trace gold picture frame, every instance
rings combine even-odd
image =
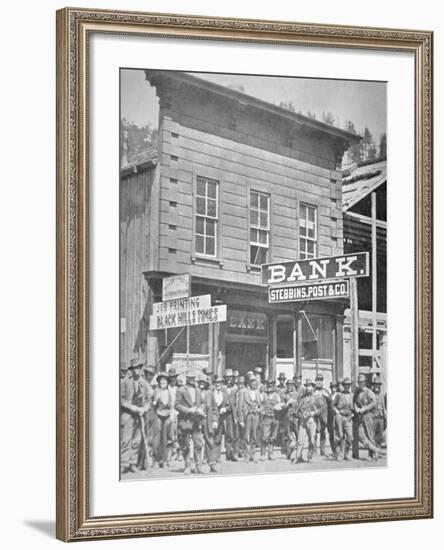
[[[432,260],[432,175],[432,73],[433,33],[428,31],[325,25],[272,21],[241,20],[237,19],[70,8],[57,11],[57,414],[57,484],[57,538],[64,541],[276,528],[361,522],[429,518],[433,515],[432,362]],[[88,489],[88,292],[87,259],[88,255],[87,146],[88,140],[86,78],[88,36],[93,32],[116,34],[179,37],[201,39],[385,50],[413,53],[415,61],[415,338],[415,494],[413,498],[396,498],[379,501],[363,501],[200,511],[95,517],[90,515]]]

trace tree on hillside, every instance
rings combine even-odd
[[[361,155],[361,147],[359,142],[355,144],[351,145],[347,152],[347,156],[350,161],[354,163],[358,163],[362,160]],[[357,134],[357,132],[354,124],[351,120],[347,120],[345,124],[345,130],[353,134]]]
[[[296,112],[295,106],[294,105],[292,101],[282,101],[279,103],[279,107],[283,108],[292,112]]]
[[[131,163],[137,156],[137,155],[148,149],[153,145],[155,145],[157,138],[158,131],[148,123],[141,127],[125,119],[122,119],[120,127],[120,141],[122,145],[122,164]]]
[[[332,126],[336,125],[335,124],[335,119],[334,115],[330,112],[323,112],[322,117],[323,122]]]
[[[377,152],[375,143],[372,135],[369,129],[366,126],[364,130],[363,138],[360,145],[361,147],[361,160],[368,161],[372,161],[376,160],[377,156]]]
[[[379,149],[379,159],[382,160],[386,160],[387,158],[387,135],[388,134],[384,133],[380,136]]]

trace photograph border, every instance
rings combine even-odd
[[[70,8],[57,11],[57,88],[56,92],[57,154],[57,290],[56,449],[56,537],[65,541],[106,538],[212,532],[409,519],[430,518],[433,514],[433,335],[433,235],[432,177],[433,32],[422,31],[272,21]],[[415,58],[415,464],[414,497],[410,498],[243,508],[201,511],[96,517],[90,515],[88,501],[88,212],[88,148],[87,90],[88,37],[92,33],[248,42],[410,52]]]

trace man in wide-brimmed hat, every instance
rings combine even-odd
[[[383,395],[381,391],[382,386],[382,382],[380,378],[376,378],[372,384],[372,389],[375,396],[375,407],[373,411],[374,430],[375,436],[375,442],[378,448],[380,449],[384,443],[385,438],[386,420],[386,409],[385,400]]]
[[[326,456],[326,434],[328,426],[329,404],[330,393],[324,386],[324,377],[322,373],[317,373],[315,380],[315,389],[314,393],[316,406],[319,410],[319,413],[316,418],[317,430],[317,435],[319,435],[320,443],[320,452],[321,456]],[[330,446],[334,446],[333,440]],[[316,451],[316,441],[315,443],[315,453]]]
[[[171,459],[180,457],[179,456],[178,429],[177,418],[178,420],[178,413],[175,408],[176,396],[177,390],[179,386],[179,374],[177,370],[174,366],[170,366],[167,372],[169,379],[169,390],[171,394],[172,398],[173,408],[171,414],[171,437],[173,442],[170,451]]]
[[[128,367],[126,363],[125,362],[121,362],[120,365],[120,379],[122,380],[128,376]]]
[[[301,397],[296,390],[295,379],[288,379],[286,382],[286,391],[282,394],[282,398],[284,405],[284,410],[285,414],[283,415],[284,427],[284,438],[282,442],[283,449],[282,450],[289,460],[293,452],[295,454],[298,437],[299,426],[298,409]]]
[[[254,375],[249,377],[246,388],[244,389],[240,398],[239,411],[239,425],[243,432],[244,444],[247,454],[247,461],[257,462],[255,455],[259,434],[258,430],[259,428],[261,401],[261,396],[259,391],[257,378]]]
[[[268,460],[272,460],[273,456],[273,448],[277,438],[278,433],[279,421],[283,403],[282,402],[279,394],[276,389],[274,380],[268,380],[266,383],[266,390],[262,398],[261,410],[262,430],[261,429],[262,444],[264,447],[267,454]]]
[[[169,375],[164,372],[161,372],[156,375],[157,387],[154,394],[153,401],[154,422],[153,425],[153,457],[162,469],[168,462],[170,457],[170,450],[173,443],[171,433],[171,417],[174,405],[172,396],[168,386],[170,379]]]
[[[221,451],[222,439],[225,439],[226,460],[230,460],[232,449],[232,440],[233,436],[232,431],[232,426],[228,420],[231,410],[231,406],[227,389],[224,384],[225,380],[223,376],[217,375],[214,384],[214,388],[210,390],[212,407],[217,424],[214,430],[214,453],[215,463],[221,461]]]
[[[200,390],[196,385],[197,372],[193,369],[189,369],[186,373],[186,384],[177,390],[175,407],[178,412],[179,444],[183,455],[185,466],[184,472],[187,476],[191,471],[191,458],[190,454],[191,440],[193,441],[194,462],[196,473],[201,473],[203,440],[201,431],[202,421],[205,415],[205,407]]]
[[[335,432],[335,444],[336,442],[335,455],[337,460],[350,460],[350,456],[353,440],[353,412],[354,408],[353,403],[353,395],[351,392],[351,382],[350,378],[346,377],[341,381],[343,390],[336,392],[332,403],[332,407],[335,414],[335,420],[334,424]]]
[[[287,378],[284,372],[280,372],[277,378],[277,381],[276,390],[281,394],[285,392],[287,387],[286,386],[286,380]]]
[[[358,379],[358,387],[355,392],[354,397],[354,412],[356,416],[358,437],[360,445],[368,450],[368,460],[378,460],[379,456],[379,452],[374,440],[374,427],[373,410],[376,404],[375,394],[367,386],[367,379],[365,374],[359,374]]]
[[[237,461],[237,457],[239,449],[238,436],[238,418],[236,402],[237,402],[237,393],[238,389],[234,382],[234,372],[229,368],[225,370],[223,383],[224,382],[225,386],[224,390],[227,396],[228,405],[227,406],[227,410],[223,418],[225,440],[226,460],[233,461]]]
[[[145,431],[145,436],[147,444],[150,450],[150,454],[152,454],[152,450],[154,433],[155,414],[152,405],[153,396],[157,387],[156,370],[154,366],[143,363],[142,368],[143,378],[147,383],[149,395],[149,405],[143,416]],[[142,444],[139,454],[137,465],[139,469],[146,469],[152,461],[152,456],[146,456],[146,447]]]
[[[296,451],[296,457],[292,456],[291,459],[293,463],[296,458],[296,462],[304,462],[302,455],[305,442],[307,442],[308,446],[307,461],[311,462],[313,455],[316,436],[316,418],[320,411],[317,406],[313,391],[314,393],[315,384],[311,379],[307,379],[305,383],[305,394],[302,398],[298,409],[299,421],[299,429],[297,446]]]
[[[137,358],[132,358],[128,368],[130,375],[121,381],[121,473],[125,473],[130,472],[135,473],[139,471],[137,466],[139,458],[139,453],[141,449],[145,450],[145,446],[141,444],[144,436],[141,431],[145,429],[144,415],[150,407],[151,397],[151,391],[146,381],[141,375],[141,370],[144,363]]]
[[[218,414],[212,398],[212,391],[211,387],[212,377],[203,372],[198,378],[198,386],[201,392],[201,396],[205,412],[205,416],[202,421],[202,429],[204,444],[204,454],[210,468],[210,472],[216,472],[217,451],[214,439],[214,435],[217,430],[218,424]]]

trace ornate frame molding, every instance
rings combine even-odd
[[[428,518],[433,514],[433,431],[432,402],[433,380],[432,366],[433,326],[432,179],[433,175],[432,142],[432,74],[433,32],[421,31],[223,18],[65,8],[57,12],[57,424],[57,538],[66,541],[99,538],[177,534],[375,521]],[[181,513],[102,517],[90,517],[88,509],[87,437],[88,433],[87,400],[87,327],[87,259],[88,242],[87,213],[86,91],[87,39],[90,32],[167,36],[211,40],[233,40],[335,47],[406,51],[414,54],[416,71],[415,107],[416,179],[415,246],[416,312],[415,461],[415,498],[290,506],[196,511]]]

